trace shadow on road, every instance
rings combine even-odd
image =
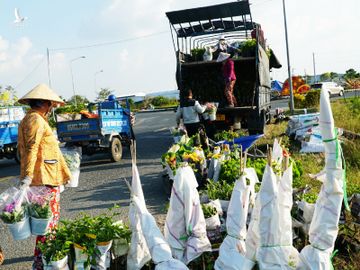
[[[4,264],[3,262],[4,267],[5,265],[9,265],[17,263],[28,262],[33,260],[33,256],[28,256],[26,257],[22,257],[9,259],[5,259]]]

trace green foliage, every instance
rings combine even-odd
[[[235,139],[236,138],[243,136],[247,136],[249,134],[244,130],[240,130],[234,131],[228,130],[230,131],[223,130],[223,131],[216,133],[215,136],[214,135],[216,141],[223,141],[221,140],[231,141]]]
[[[98,93],[97,91],[97,96],[95,100],[96,102],[103,101],[107,99],[109,95],[111,95],[114,91],[107,88],[101,88],[101,89]]]
[[[69,237],[68,232],[64,226],[59,226],[52,231],[46,234],[44,242],[39,242],[38,245],[42,253],[42,254],[48,264],[51,261],[58,261],[62,259],[70,252],[70,248],[72,244],[72,242],[68,240]]]
[[[295,94],[294,97],[294,104],[295,108],[301,109],[304,108],[318,108],[320,103],[320,94],[321,92],[317,90],[311,90],[307,92],[306,95]]]
[[[264,158],[259,158],[251,159],[253,158],[248,158],[246,164],[247,162],[246,166],[249,168],[254,168],[260,181],[261,181],[267,162],[268,161]]]
[[[312,203],[312,204],[316,203],[316,201],[318,197],[318,195],[314,193],[306,193],[302,195],[302,199],[308,203]]]
[[[231,158],[222,162],[221,167],[219,178],[220,179],[228,183],[234,183],[240,176],[240,161],[239,159]]]
[[[16,105],[18,98],[15,90],[13,87],[9,85],[7,86],[3,89],[1,85],[0,86],[0,106],[5,106]]]
[[[52,212],[49,204],[47,203],[42,205],[35,203],[33,203],[28,206],[30,216],[39,219],[46,219],[51,218],[52,214]]]
[[[26,212],[24,207],[22,207],[18,210],[13,211],[9,212],[5,211],[4,212],[0,214],[0,218],[4,221],[2,222],[10,224],[16,223],[21,221],[25,218],[25,214]]]
[[[344,79],[353,79],[360,78],[360,73],[359,73],[355,70],[353,68],[349,68],[351,69],[346,70],[344,77]]]
[[[201,204],[201,205],[204,215],[205,218],[209,218],[215,215],[217,215],[217,211],[215,207],[211,205]]]
[[[203,56],[205,52],[205,48],[195,48],[191,50],[191,54],[194,61],[201,61],[203,60]]]
[[[252,56],[256,55],[255,54],[256,43],[256,39],[249,39],[242,43],[241,48],[241,55],[245,57]]]
[[[67,104],[64,106],[60,107],[55,110],[55,114],[73,113],[80,113],[80,111],[88,109],[87,108],[87,106],[83,103],[77,103],[77,106],[76,106],[73,104]]]
[[[225,200],[230,200],[231,196],[235,183],[236,182],[230,183],[228,183],[225,181],[220,180],[216,182],[212,180],[208,180],[207,184],[206,185],[206,191],[209,198],[209,199],[214,200],[218,199]]]
[[[79,95],[75,95],[71,97],[67,102],[69,104],[74,105],[76,100],[76,104],[80,105],[81,104],[85,104],[89,103],[89,100],[84,96]]]

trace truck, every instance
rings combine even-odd
[[[246,128],[250,134],[262,134],[265,126],[270,120],[270,95],[271,91],[270,68],[277,68],[282,67],[272,50],[266,48],[264,39],[259,38],[263,33],[260,25],[252,20],[249,2],[246,0],[209,6],[173,11],[166,13],[171,29],[176,60],[176,79],[181,102],[184,98],[185,89],[192,89],[193,97],[201,103],[210,102],[218,103],[215,125],[217,130],[222,130]],[[222,64],[215,60],[204,59],[197,52],[204,52],[206,48],[213,47],[221,38],[225,38],[232,48],[236,48],[233,60],[237,79],[234,89],[234,94],[239,105],[235,107],[227,107],[224,92],[225,84],[222,75]],[[245,50],[244,44],[250,40],[254,43],[251,50]]]
[[[134,133],[132,127],[131,114],[129,104],[125,99],[126,106],[121,106],[121,99],[109,98],[109,100],[93,104],[89,104],[89,108],[96,107],[92,109],[96,113],[91,113],[73,114],[70,119],[68,115],[62,115],[60,114],[56,116],[56,123],[57,133],[59,141],[65,143],[65,147],[77,146],[82,148],[82,154],[91,155],[98,152],[107,152],[111,161],[116,162],[121,160],[124,146],[130,146],[131,142],[134,138]]]
[[[19,164],[19,158],[17,150],[18,132],[18,127],[21,121],[25,115],[25,111],[24,107],[18,106],[4,107],[0,108],[0,159],[6,158],[9,159],[15,159]]]

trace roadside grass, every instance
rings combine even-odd
[[[358,134],[360,133],[360,97],[354,98],[337,100],[331,103],[333,113],[336,126]]]

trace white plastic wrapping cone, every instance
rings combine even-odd
[[[260,246],[257,250],[256,256],[259,264],[259,269],[295,269],[298,262],[298,251],[292,245],[292,221],[291,217],[292,197],[292,165],[281,175],[275,175],[271,167],[267,165],[264,173],[263,182],[259,196],[260,206],[261,204],[259,225],[260,235]]]
[[[250,195],[250,191],[255,188],[253,187],[258,180],[255,170],[252,168],[247,168],[242,176],[236,182],[232,193],[227,215],[226,227],[228,235],[226,237],[220,247],[218,260],[216,260],[215,267],[216,270],[250,270],[254,267],[255,263],[245,257],[246,247],[245,249],[246,228],[246,224],[248,213]],[[246,179],[249,179],[250,185],[247,186]]]
[[[307,246],[301,251],[298,269],[310,270],[331,269],[331,263],[330,258],[338,232],[338,223],[340,215],[343,197],[343,179],[344,175],[341,154],[341,147],[336,137],[336,133],[328,94],[322,90],[320,101],[320,126],[322,135],[325,145],[325,160],[326,178],[321,188],[315,207],[314,215],[309,230],[309,240],[311,244]]]
[[[151,258],[149,250],[145,240],[143,234],[140,222],[140,219],[138,211],[134,205],[130,203],[129,211],[129,215],[130,225],[132,232],[131,242],[130,247],[127,258],[127,269],[132,270],[137,270],[142,268]],[[131,186],[132,190],[132,195],[138,197],[142,208],[146,208],[145,202],[138,170],[134,160],[133,159],[132,166],[132,182]]]
[[[142,231],[151,255],[153,261],[156,265],[155,269],[159,270],[162,269],[180,269],[184,270],[188,269],[185,264],[178,260],[173,259],[170,247],[166,241],[165,241],[164,237],[160,231],[153,216],[149,213],[147,209],[137,196],[133,196],[133,203],[137,209],[140,216],[140,220]]]
[[[165,237],[171,248],[173,256],[187,264],[199,256],[206,251],[211,251],[211,245],[206,235],[206,225],[205,220],[200,203],[198,191],[196,189],[198,185],[193,171],[190,166],[181,166],[176,172],[171,194],[169,210],[167,214],[164,232]]]

